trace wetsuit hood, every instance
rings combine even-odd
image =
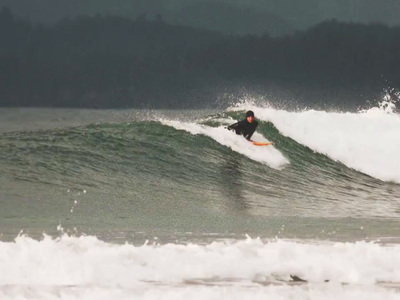
[[[246,112],[246,118],[252,116],[250,117],[254,117],[254,112],[250,110]]]

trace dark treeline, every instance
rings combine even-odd
[[[17,18],[7,8],[0,10],[0,106],[103,107],[138,107],[145,106],[160,107],[203,106],[215,100],[221,93],[243,88],[265,92],[272,86],[286,91],[290,89],[308,91],[305,99],[315,91],[350,91],[351,97],[371,92],[380,92],[386,86],[400,86],[400,29],[377,25],[344,24],[333,21],[322,23],[305,32],[282,38],[272,38],[268,36],[227,36],[214,32],[167,24],[160,17],[150,21],[143,16],[134,20],[118,17],[79,17],[64,20],[53,25],[35,25]]]

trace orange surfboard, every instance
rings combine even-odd
[[[253,141],[253,145],[258,146],[266,146],[271,145],[274,143],[272,142],[257,142]]]

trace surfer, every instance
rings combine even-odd
[[[251,138],[256,129],[258,125],[258,123],[254,118],[254,112],[250,110],[246,112],[246,119],[243,120],[233,124],[227,127],[228,130],[232,130],[236,132],[236,134],[241,135],[243,135],[247,140],[251,141]]]

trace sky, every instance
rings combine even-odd
[[[157,15],[162,16],[164,20],[170,23],[176,23],[236,34],[244,34],[251,33],[258,34],[268,31],[273,35],[280,35],[299,30],[303,30],[324,20],[336,19],[339,21],[369,23],[377,22],[392,25],[400,25],[400,0],[394,0],[244,0],[111,0],[0,0],[0,7],[7,6],[16,14],[35,22],[53,22],[66,17],[72,17],[78,14],[122,15],[134,18],[144,14],[149,18],[153,18]]]

